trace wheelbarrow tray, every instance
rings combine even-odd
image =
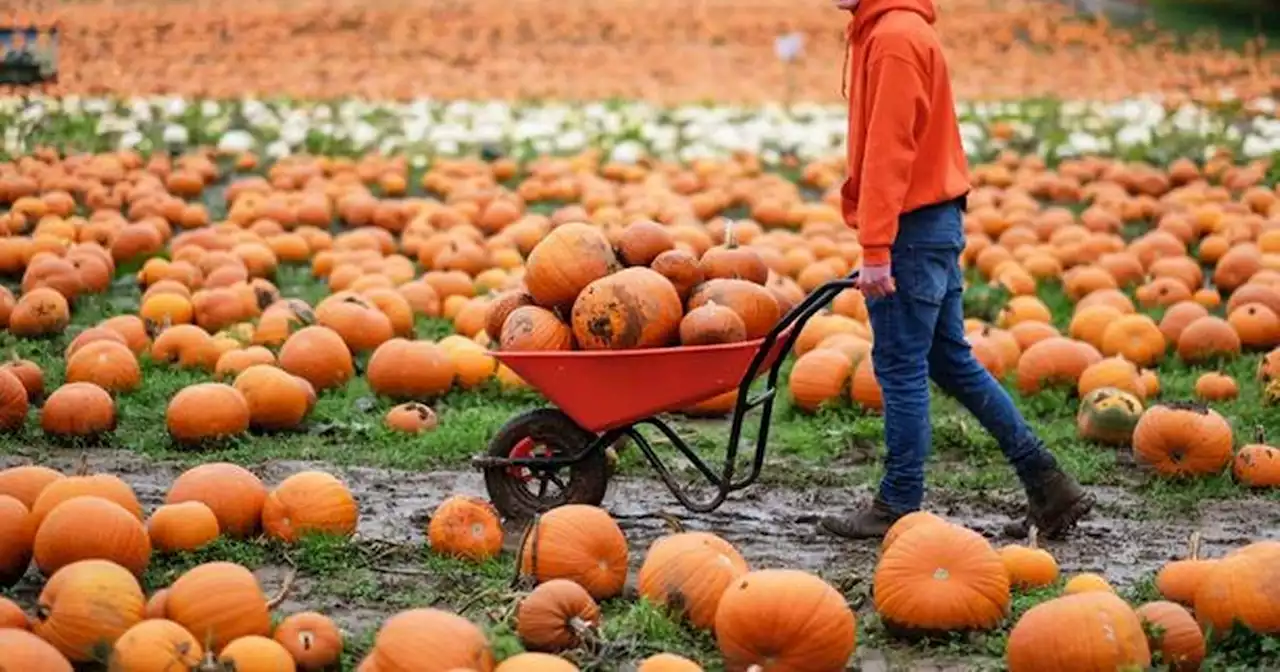
[[[597,433],[626,426],[661,413],[678,410],[738,388],[766,339],[762,338],[738,343],[615,351],[491,352],[492,356],[507,366],[584,429]],[[789,329],[774,340],[756,372],[768,370],[788,344]]]

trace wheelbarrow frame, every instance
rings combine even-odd
[[[708,513],[720,507],[730,494],[755,484],[763,471],[774,403],[778,390],[778,382],[784,362],[807,321],[824,308],[839,292],[854,286],[858,274],[855,270],[849,277],[826,282],[787,312],[759,343],[755,354],[738,384],[724,463],[719,472],[694,452],[687,442],[661,417],[653,415],[599,433],[576,453],[538,457],[516,457],[490,454],[473,458],[473,465],[491,474],[523,468],[531,471],[561,469],[597,459],[625,438],[638,447],[664,484],[684,507],[696,513]],[[657,429],[716,491],[709,499],[700,500],[679,483],[653,445],[637,428],[646,425]],[[760,425],[750,471],[745,477],[735,480],[738,454],[747,414],[757,409],[761,410]],[[764,389],[753,397],[751,389],[767,363],[769,368]],[[490,495],[505,516],[518,517],[527,512],[505,511],[490,483]],[[770,357],[780,340],[783,344],[770,363]],[[527,415],[512,419],[516,423]],[[546,412],[546,408],[531,413]]]

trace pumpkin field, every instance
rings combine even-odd
[[[862,250],[839,212],[847,116],[839,92],[845,20],[825,2],[688,0],[297,2],[20,2],[9,23],[57,32],[58,80],[0,90],[0,672],[572,671],[1107,670],[1251,670],[1280,668],[1280,58],[1261,38],[1226,48],[1214,38],[1072,16],[1054,2],[940,1],[939,27],[954,71],[961,135],[970,160],[964,300],[970,346],[1063,465],[1098,501],[1067,539],[1006,539],[1002,527],[1025,512],[1026,496],[992,437],[956,402],[934,388],[925,509],[899,519],[883,542],[846,542],[819,532],[818,518],[870,502],[880,478],[885,432],[865,300],[855,288],[833,286],[858,268]],[[767,364],[745,400],[711,356],[749,358],[826,286],[832,300],[791,332],[772,398]],[[772,413],[760,479],[704,514],[680,505],[669,484],[704,502],[719,492],[698,458],[719,472],[735,439],[734,484],[751,472],[763,411]],[[593,420],[546,400],[550,386],[587,392],[587,413],[666,395],[658,425]],[[635,356],[630,377],[586,379],[586,362]],[[778,34],[803,35],[803,55],[789,63],[774,54]],[[644,376],[669,374],[682,351],[685,377],[665,391]],[[599,439],[602,449],[573,464],[556,462]],[[750,399],[761,403],[736,430],[732,415]]]

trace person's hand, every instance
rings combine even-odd
[[[848,11],[854,11],[861,1],[862,0],[834,0],[834,3],[837,9]]]
[[[866,298],[882,298],[892,295],[896,290],[896,285],[891,272],[891,267],[889,263],[879,265],[862,265],[856,285]]]

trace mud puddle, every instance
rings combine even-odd
[[[735,494],[716,512],[696,515],[682,508],[659,481],[642,478],[618,478],[612,482],[604,505],[617,518],[631,544],[633,560],[637,567],[652,540],[672,530],[672,519],[685,529],[714,532],[735,544],[753,567],[793,567],[835,576],[870,578],[879,543],[842,541],[818,533],[817,518],[869,500],[871,492],[828,488],[792,489],[757,486]],[[1257,539],[1280,537],[1280,502],[1257,498],[1203,502],[1197,513],[1159,520],[1142,517],[1145,504],[1140,497],[1119,488],[1094,488],[1100,504],[1069,541],[1044,541],[1066,572],[1098,571],[1118,586],[1130,585],[1169,560],[1184,556],[1191,532],[1199,530],[1203,538],[1203,554],[1213,556]],[[429,513],[445,498],[453,494],[486,495],[481,475],[468,471],[411,472],[298,461],[272,461],[250,466],[269,486],[302,469],[323,469],[338,475],[350,486],[361,505],[360,538],[396,544],[422,544]],[[1021,493],[1001,492],[964,493],[943,491],[931,493],[925,507],[1003,543],[1000,529],[1019,508]],[[148,510],[161,503],[169,485],[182,469],[176,464],[151,461],[127,450],[88,453],[89,470],[114,473],[131,484]],[[69,473],[78,468],[82,453],[58,454],[45,463]],[[0,468],[29,461],[21,457],[0,456]]]

